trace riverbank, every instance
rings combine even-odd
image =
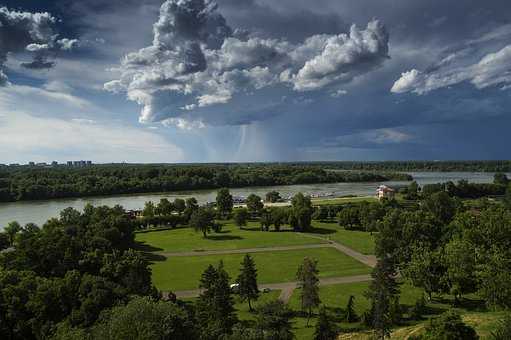
[[[141,210],[147,201],[157,202],[162,198],[174,199],[179,198],[185,199],[189,197],[195,197],[201,205],[216,200],[216,190],[198,190],[196,191],[188,191],[147,194],[120,195],[105,197],[93,197],[49,200],[0,203],[0,228],[4,226],[9,222],[16,220],[22,224],[31,223],[42,224],[52,217],[57,216],[64,208],[71,207],[81,211],[87,203],[97,206],[102,205],[113,206],[118,204],[129,210]],[[384,182],[379,182],[341,183],[334,183],[299,185],[289,185],[237,188],[231,190],[232,195],[246,197],[253,193],[263,198],[268,191],[278,191],[283,196],[292,196],[298,192],[307,193],[334,193],[336,197],[349,196],[373,196],[377,187],[382,183],[392,187],[406,185],[410,181],[396,181]],[[410,175],[421,185],[450,181],[456,182],[462,179],[478,183],[493,183],[493,173],[483,173],[449,172],[445,173],[439,172],[411,172]]]

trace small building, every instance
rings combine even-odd
[[[381,185],[377,188],[376,193],[376,195],[379,200],[383,199],[385,198],[390,199],[394,198],[395,194],[395,190],[385,185]]]

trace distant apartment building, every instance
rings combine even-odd
[[[51,165],[54,166],[58,166],[58,162],[56,161],[52,161]]]
[[[28,162],[28,165],[31,166],[35,166],[35,162]]]
[[[93,164],[92,161],[88,160],[89,161],[82,160],[78,160],[80,161],[67,161],[67,166],[77,167],[81,167],[90,166]]]

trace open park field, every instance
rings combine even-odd
[[[189,228],[182,228],[167,230],[157,230],[137,233],[137,240],[145,251],[152,253],[152,262],[153,282],[161,291],[196,291],[201,274],[209,264],[217,265],[221,260],[233,283],[238,274],[245,250],[253,257],[258,270],[258,284],[278,284],[295,281],[295,274],[304,257],[317,259],[320,279],[331,278],[348,278],[370,273],[371,268],[333,246],[336,244],[348,247],[363,256],[374,254],[374,234],[360,231],[349,231],[339,227],[337,223],[313,222],[314,229],[307,233],[296,233],[291,231],[271,232],[262,232],[257,222],[251,222],[243,229],[237,228],[232,221],[224,222],[221,233],[210,233],[207,238]],[[335,284],[328,283],[320,285],[320,298],[337,324],[342,330],[341,339],[369,339],[369,334],[361,322],[347,323],[341,317],[351,295],[355,296],[355,310],[360,317],[369,307],[369,302],[364,295],[369,286],[368,278],[358,282]],[[254,306],[278,298],[284,299],[293,312],[293,329],[297,339],[312,339],[317,315],[313,315],[308,327],[300,306],[300,290],[292,286],[287,295],[279,289],[273,289],[267,293],[262,293]],[[458,310],[466,323],[472,325],[482,337],[489,335],[502,313],[484,311],[484,304],[475,294],[466,297],[469,302]],[[413,334],[420,334],[427,322],[428,317],[437,315],[451,308],[453,300],[452,296],[445,295],[436,297],[427,304],[428,312],[421,321],[406,321],[391,334],[393,339],[404,339]],[[401,287],[400,302],[406,314],[423,295],[422,289],[403,283]],[[253,321],[255,317],[254,313],[249,312],[247,304],[235,297],[235,306],[240,320]],[[196,298],[188,298],[189,302]]]
[[[203,238],[201,233],[197,233],[191,228],[180,228],[172,230],[158,230],[138,233],[136,239],[148,246],[154,251],[163,252],[184,252],[197,251],[220,250],[228,250],[254,248],[282,246],[300,245],[322,243],[323,241],[307,237],[301,234],[287,231],[277,232],[261,232],[258,222],[249,222],[247,226],[242,229],[236,226],[231,222],[224,223],[221,233],[210,233],[207,238]]]
[[[260,252],[251,254],[258,269],[258,283],[277,283],[294,281],[297,269],[305,256],[318,260],[319,277],[339,277],[366,274],[370,273],[370,268],[332,248],[314,248],[297,250]],[[188,257],[170,257],[163,261],[152,264],[153,276],[153,282],[159,290],[170,291],[196,289],[201,275],[209,264],[217,265],[219,261],[223,261],[224,267],[233,280],[237,277],[244,254],[231,254],[227,255],[192,256]]]

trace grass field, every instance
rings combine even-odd
[[[361,197],[346,197],[334,198],[316,199],[312,199],[311,201],[314,206],[323,205],[335,205],[351,203],[370,202],[377,202],[377,198],[372,196],[365,196]]]
[[[313,221],[313,226],[319,229],[323,237],[330,239],[349,247],[362,253],[368,255],[374,254],[375,238],[376,233],[370,234],[372,233],[361,231],[351,231],[343,229],[336,223],[328,223]]]
[[[370,272],[370,268],[343,254],[332,248],[315,248],[317,249],[265,252],[252,254],[258,270],[258,283],[273,283],[295,281],[295,275],[298,267],[306,256],[318,260],[318,268],[320,272],[319,277],[336,277],[366,274]],[[153,282],[158,289],[166,291],[196,289],[201,275],[209,264],[217,265],[221,259],[224,263],[224,267],[231,277],[232,281],[237,277],[244,254],[231,254],[227,255],[193,256],[189,257],[172,257],[160,262],[155,262],[152,266],[153,276]]]
[[[259,222],[249,222],[248,226],[241,229],[230,222],[224,223],[221,233],[210,233],[207,238],[203,238],[202,234],[196,232],[191,228],[181,228],[170,230],[154,230],[146,232],[140,232],[136,234],[136,240],[140,242],[151,250],[157,251],[174,252],[179,252],[213,250],[227,250],[266,247],[298,245],[323,243],[323,241],[306,237],[300,234],[286,231],[278,232],[260,232]]]

